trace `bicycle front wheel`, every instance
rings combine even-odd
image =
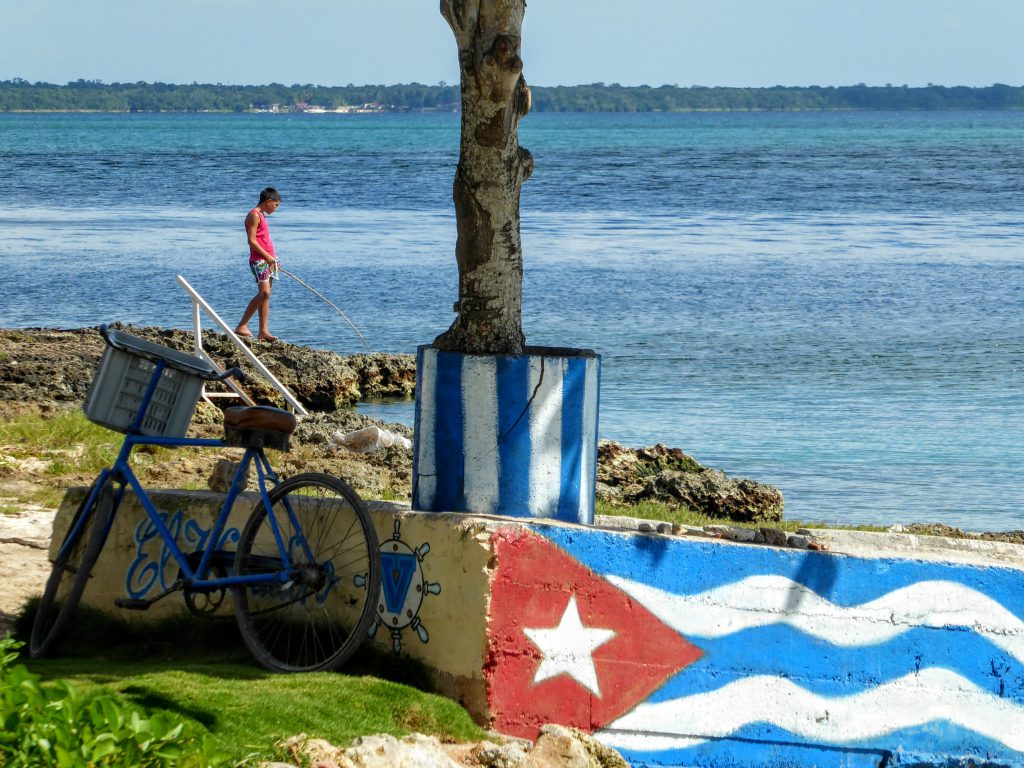
[[[380,562],[377,536],[363,501],[346,483],[328,474],[310,473],[288,478],[270,492],[270,510],[260,501],[241,534],[234,567],[239,577],[281,573],[283,581],[234,588],[234,606],[239,629],[249,650],[263,667],[277,672],[303,672],[336,669],[347,661],[367,636],[380,591]],[[290,567],[283,562],[282,547],[286,553]]]
[[[84,497],[71,522],[37,608],[28,648],[32,657],[43,656],[54,648],[76,609],[109,531],[110,521],[114,511],[114,493],[112,481],[108,476],[98,488],[101,479],[97,478]]]

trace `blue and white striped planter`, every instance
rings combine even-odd
[[[594,516],[600,356],[591,351],[537,347],[520,356],[498,355],[473,355],[439,351],[428,345],[418,347],[412,507],[419,510],[468,512],[523,517],[551,518],[592,525]]]

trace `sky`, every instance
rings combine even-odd
[[[531,84],[545,86],[596,83],[754,87],[832,85],[1024,85],[1024,53],[1021,49],[1024,0],[529,0],[523,31],[524,74]],[[458,82],[455,40],[439,12],[439,0],[157,0],[0,0],[0,78],[61,83],[79,79],[126,82],[347,85]]]

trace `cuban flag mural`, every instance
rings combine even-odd
[[[556,722],[590,731],[636,766],[1024,766],[1024,573],[1016,569],[833,554],[697,540],[635,535],[539,524],[492,534],[498,565],[493,580],[486,674],[490,712],[497,730],[533,738],[542,723]]]
[[[591,524],[594,515],[599,377],[600,357],[591,351],[532,348],[524,356],[476,355],[441,352],[428,345],[418,347],[412,503],[414,509],[556,519]]]

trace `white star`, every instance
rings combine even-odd
[[[570,599],[558,626],[553,628],[524,628],[524,632],[543,654],[543,659],[533,680],[534,684],[561,674],[567,674],[595,694],[601,696],[592,654],[600,646],[612,639],[616,633],[611,629],[588,628],[583,626],[574,595]]]

